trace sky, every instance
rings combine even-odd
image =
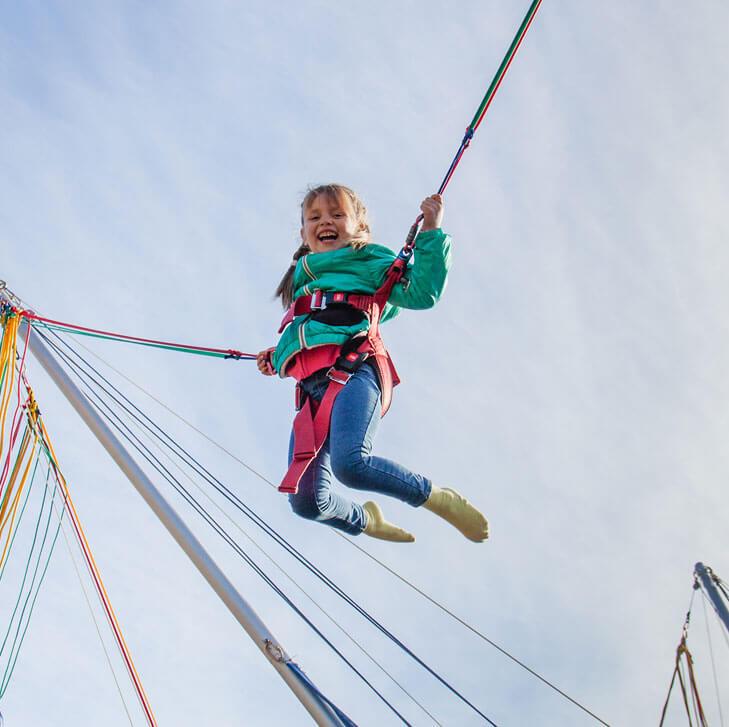
[[[729,197],[728,6],[715,0],[655,5],[546,0],[447,192],[444,228],[453,236],[453,265],[446,294],[434,310],[403,314],[383,331],[403,381],[379,433],[375,450],[464,493],[490,518],[492,539],[475,546],[429,513],[378,497],[389,518],[416,534],[416,544],[398,546],[360,537],[355,542],[613,725],[656,725],[667,690],[697,560],[729,580],[729,447],[729,303],[726,201]],[[132,334],[256,352],[274,343],[281,309],[271,295],[298,242],[298,204],[309,185],[337,180],[355,188],[369,209],[375,241],[399,248],[424,196],[435,190],[528,5],[496,0],[457,3],[211,2],[5,3],[0,8],[0,279],[44,316]],[[160,725],[307,724],[309,717],[34,361],[28,374],[132,654]],[[592,720],[324,527],[295,518],[285,498],[118,376],[118,384],[247,502],[499,725],[589,725]],[[143,718],[114,652],[110,655],[130,713],[125,713],[65,544],[59,542],[9,689],[0,705],[6,725],[142,725]],[[284,473],[293,383],[259,376],[254,365],[84,340],[86,346],[274,483]],[[187,509],[165,483],[157,482],[227,574],[313,681],[360,725],[399,723],[275,595]],[[444,725],[484,723],[235,515],[223,508]],[[434,723],[367,660],[321,613],[304,600],[305,609],[417,726]],[[711,721],[718,716],[700,601],[689,637]],[[718,673],[729,676],[719,630],[713,630]],[[667,724],[684,724],[675,701]]]

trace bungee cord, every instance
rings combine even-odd
[[[16,525],[9,537],[9,544],[8,551],[12,552],[13,546],[26,510],[32,492],[40,457],[36,457],[33,473],[31,475],[30,484],[26,490],[25,496]],[[10,559],[9,554],[0,567],[0,582],[1,582]]]
[[[0,683],[0,699],[4,696],[11,679],[24,640],[30,623],[37,599],[48,570],[58,537],[61,524],[59,520],[46,552],[44,565],[41,570],[41,562],[51,523],[53,502],[57,494],[57,489],[54,485],[44,529],[30,583],[24,603],[19,615],[12,643],[10,649],[10,657],[8,661]],[[41,506],[41,513],[36,524],[30,556],[24,574],[20,592],[4,639],[0,651],[0,655],[5,647],[14,620],[18,609],[38,535],[39,526],[42,519],[43,507],[48,490],[48,484],[47,479]]]
[[[224,349],[145,338],[86,327],[76,324],[66,323],[39,316],[29,310],[16,310],[18,315],[48,330],[55,330],[107,340],[122,342],[185,353],[235,360],[256,360],[256,354],[242,352],[235,349]]]
[[[443,194],[451,180],[463,156],[470,145],[476,131],[482,123],[494,97],[500,86],[543,0],[533,0],[484,96],[472,120],[466,129],[464,136],[456,153],[438,189],[438,194]],[[424,216],[420,213],[411,227],[398,257],[403,260],[409,260],[415,248],[415,240]]]
[[[501,84],[543,0],[533,0],[523,20],[483,98],[471,122],[467,128],[460,146],[438,190],[438,194],[443,194],[451,179],[464,153],[469,146],[474,135],[484,119],[493,99]]]

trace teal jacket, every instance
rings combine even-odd
[[[372,294],[382,285],[386,273],[397,255],[390,248],[371,242],[359,250],[349,246],[329,252],[307,254],[298,260],[294,273],[294,299],[304,295],[310,295],[316,290],[365,294]],[[401,282],[394,287],[383,312],[381,320],[386,321],[398,314],[401,308],[426,309],[435,305],[445,289],[450,261],[451,238],[440,229],[422,232],[417,236],[414,256]],[[329,344],[342,345],[352,336],[368,329],[368,320],[349,326],[332,325],[312,320],[308,314],[296,317],[284,330],[272,356],[273,367],[281,376],[285,376],[286,368],[296,354],[304,348],[308,349]]]

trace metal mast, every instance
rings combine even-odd
[[[711,569],[700,562],[696,562],[694,571],[695,575],[700,581],[705,592],[710,599],[715,610],[729,634],[729,610],[721,594],[716,587],[717,578]]]

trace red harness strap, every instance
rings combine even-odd
[[[279,488],[279,492],[296,494],[301,478],[318,454],[328,437],[333,406],[336,398],[354,373],[332,367],[327,374],[330,380],[323,398],[318,403],[308,395],[295,418],[293,426],[294,440],[294,450],[292,462]],[[356,360],[359,356],[355,351],[348,355]]]
[[[382,415],[386,414],[391,402],[393,388],[400,380],[379,333],[379,324],[383,309],[393,287],[402,277],[407,261],[397,258],[387,273],[384,284],[371,296],[332,293],[332,302],[350,304],[366,313],[370,322],[370,326],[360,345],[348,354],[341,356],[326,374],[330,380],[323,398],[318,405],[308,396],[294,419],[293,429],[294,437],[294,450],[291,464],[278,489],[284,493],[296,494],[301,478],[318,454],[328,437],[332,411],[336,398],[354,373],[365,360],[373,358],[380,382]],[[299,308],[300,312],[295,312],[295,303],[286,314],[292,314],[291,318],[325,307],[316,295],[304,299],[309,303],[314,302],[315,307],[306,309],[306,303],[302,303]],[[346,300],[337,299],[333,296],[346,296]],[[297,398],[300,390],[297,385]]]

